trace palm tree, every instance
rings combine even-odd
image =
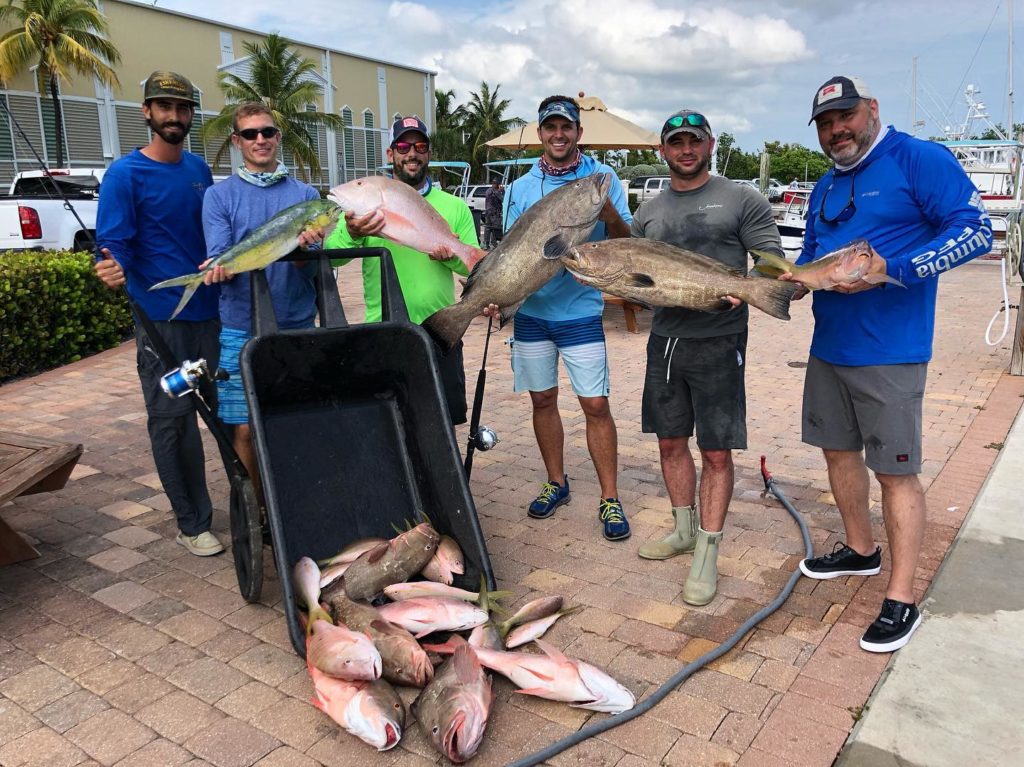
[[[250,58],[250,75],[247,81],[234,74],[223,73],[219,74],[219,85],[225,96],[225,105],[221,112],[202,126],[201,135],[204,140],[223,140],[214,157],[215,166],[229,149],[234,106],[243,102],[262,102],[272,111],[275,122],[282,131],[282,147],[292,154],[299,169],[309,178],[320,174],[321,167],[317,150],[317,134],[320,127],[343,129],[341,116],[306,109],[323,94],[323,87],[309,75],[316,71],[316,63],[289,48],[289,41],[272,32],[262,43],[243,43]]]
[[[485,142],[523,124],[520,118],[505,118],[504,113],[511,103],[508,99],[498,99],[500,84],[494,87],[493,93],[486,82],[481,82],[479,91],[470,93],[470,100],[466,108],[467,115],[463,127],[470,133],[472,140],[471,162],[475,165],[479,165]]]
[[[463,137],[463,126],[466,116],[466,108],[462,105],[455,105],[455,94],[453,89],[447,90],[435,90],[435,129],[430,138],[433,157],[446,161],[465,160],[468,154]]]
[[[58,81],[70,82],[71,71],[87,76],[94,76],[106,85],[119,87],[119,81],[112,66],[120,61],[120,54],[114,45],[104,36],[109,28],[95,0],[8,0],[8,4],[0,8],[0,24],[14,24],[13,28],[0,36],[0,78],[5,84],[29,67],[37,64],[40,85],[48,89],[53,106],[56,139],[57,167],[64,165],[63,118],[58,91]]]

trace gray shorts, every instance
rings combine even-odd
[[[746,449],[747,443],[745,396],[745,358],[747,334],[746,330],[740,333],[708,338],[669,338],[652,333],[648,341],[646,370],[641,412],[641,425],[643,433],[655,433],[661,439],[689,437],[696,433],[698,447],[705,450]]]
[[[927,363],[917,363],[870,366],[842,366],[830,364],[810,355],[806,374],[803,399],[802,424],[804,442],[827,450],[850,451],[864,450],[866,466],[876,473],[891,475],[920,474],[922,457],[922,406],[927,373]]]

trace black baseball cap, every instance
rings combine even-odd
[[[429,133],[427,127],[418,117],[411,116],[397,119],[393,124],[391,131],[391,135],[390,146],[392,146],[406,133],[415,131],[421,133],[429,140]]]
[[[824,112],[832,110],[845,110],[854,107],[861,99],[874,99],[864,80],[854,76],[836,76],[827,81],[817,90],[812,105],[812,113],[808,124],[814,121],[817,116]]]
[[[661,130],[661,139],[662,145],[671,137],[680,133],[686,132],[703,139],[709,139],[713,137],[710,125],[706,117],[698,112],[684,108],[667,118]]]
[[[194,94],[194,88],[190,80],[179,74],[169,71],[159,70],[154,72],[145,80],[143,102],[159,98],[171,98],[186,101],[198,107]]]

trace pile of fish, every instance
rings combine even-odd
[[[478,752],[493,704],[490,670],[510,679],[520,692],[600,712],[621,713],[636,704],[633,694],[600,669],[569,657],[539,638],[561,617],[578,608],[564,608],[561,596],[537,598],[498,624],[491,617],[493,602],[509,592],[488,592],[482,581],[479,593],[452,586],[453,576],[464,574],[463,556],[456,541],[424,522],[388,540],[370,539],[354,542],[333,557],[318,563],[304,556],[294,565],[293,580],[298,606],[304,610],[307,633],[306,660],[315,691],[313,704],[352,734],[383,752],[399,743],[406,723],[405,708],[393,684],[422,689],[410,708],[421,729],[437,750],[453,763],[465,763]],[[543,654],[507,651],[533,641]],[[448,632],[436,644],[420,644],[419,639],[440,632]],[[442,658],[436,670],[428,651]],[[468,639],[455,632],[468,632]]]

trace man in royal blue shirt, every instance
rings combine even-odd
[[[204,160],[184,150],[184,141],[191,127],[195,106],[193,85],[185,78],[172,72],[156,71],[145,82],[142,112],[153,134],[150,143],[111,164],[102,181],[97,214],[97,241],[103,257],[94,267],[99,278],[111,289],[127,284],[128,293],[152,321],[178,361],[203,359],[215,370],[219,359],[216,287],[201,287],[174,322],[167,321],[182,296],[183,287],[148,292],[153,283],[195,272],[207,255],[201,225],[202,198],[213,177]],[[153,457],[160,480],[176,516],[180,532],[175,540],[193,554],[207,556],[223,552],[223,546],[211,532],[212,506],[205,482],[205,458],[192,396],[170,399],[159,387],[164,368],[144,331],[136,324],[137,363],[148,416],[147,421]],[[205,384],[201,391],[211,406],[216,407],[215,387]]]
[[[921,621],[912,584],[925,527],[925,498],[918,476],[921,470],[922,408],[928,362],[931,357],[938,275],[991,250],[991,225],[978,192],[950,152],[940,144],[919,140],[880,123],[878,103],[860,78],[839,76],[828,80],[815,94],[811,114],[822,149],[836,164],[818,183],[810,197],[804,246],[798,264],[810,262],[856,240],[867,240],[871,263],[864,278],[813,294],[815,324],[804,390],[803,441],[824,449],[831,489],[845,526],[846,541],[837,543],[832,553],[800,562],[802,573],[816,579],[880,573],[881,551],[874,543],[869,512],[869,468],[882,488],[882,509],[893,567],[881,611],[859,643],[870,652],[891,652],[905,645]],[[880,282],[882,275],[899,281],[903,287]]]

